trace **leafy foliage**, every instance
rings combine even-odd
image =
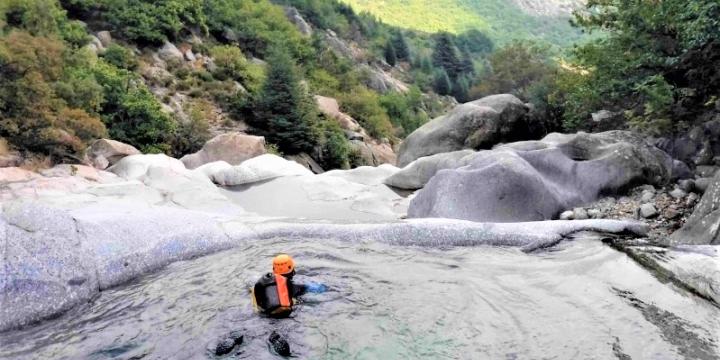
[[[565,122],[568,128],[582,127],[590,111],[605,108],[624,110],[632,125],[650,132],[663,132],[671,128],[671,123],[690,116],[700,108],[707,98],[715,95],[720,84],[720,77],[712,75],[720,61],[713,61],[707,52],[720,52],[712,44],[720,41],[720,4],[713,0],[684,1],[672,0],[657,2],[640,1],[632,2],[617,0],[592,0],[587,3],[588,10],[577,14],[576,23],[589,29],[603,29],[609,34],[575,50],[576,66],[586,75],[573,81],[580,85],[577,89],[567,88]],[[707,74],[701,79],[697,78],[694,74]]]
[[[59,158],[77,156],[88,141],[105,135],[106,131],[100,120],[79,108],[69,108],[54,89],[54,85],[62,80],[65,64],[63,43],[55,39],[31,35],[23,31],[12,31],[8,36],[0,38],[0,107],[0,136],[8,139],[14,148],[52,155]]]
[[[353,117],[368,131],[370,135],[376,138],[383,138],[390,137],[393,132],[392,125],[388,116],[384,109],[381,105],[379,96],[374,92],[369,90],[363,86],[357,86],[347,94],[340,98],[340,102],[342,111]]]

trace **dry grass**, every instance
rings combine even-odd
[[[35,172],[39,172],[41,170],[50,168],[54,165],[50,156],[44,155],[35,154],[29,156],[25,158],[20,166],[20,168],[31,171]]]
[[[6,139],[2,138],[0,138],[0,156],[4,155],[8,155],[10,152],[10,147]]]

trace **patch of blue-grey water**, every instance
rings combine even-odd
[[[202,258],[172,264],[157,273],[104,292],[91,302],[57,318],[27,329],[0,334],[0,358],[107,359],[191,359],[214,358],[213,350],[218,339],[235,330],[244,333],[244,342],[225,358],[252,359],[274,359],[265,340],[273,330],[287,337],[293,354],[299,358],[347,359],[468,358],[608,358],[629,356],[634,359],[663,358],[711,359],[719,357],[720,309],[659,280],[625,255],[604,245],[594,235],[583,235],[550,250],[527,253],[515,248],[481,246],[436,248],[395,246],[373,242],[317,241],[276,239],[253,243]],[[327,284],[331,290],[323,294],[305,296],[291,319],[275,320],[261,318],[253,313],[248,290],[258,276],[269,270],[270,258],[280,252],[289,252],[296,258],[299,280],[312,280]]]

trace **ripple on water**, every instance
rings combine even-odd
[[[517,249],[486,247],[437,249],[404,247],[362,243],[352,245],[330,241],[268,241],[173,265],[155,274],[105,292],[89,304],[77,308],[59,318],[24,330],[0,334],[0,357],[15,358],[97,359],[118,358],[208,358],[214,343],[225,334],[240,329],[245,335],[245,342],[231,358],[248,359],[271,359],[265,340],[273,329],[287,335],[294,353],[302,358],[347,359],[460,358],[637,358],[686,358],[716,356],[720,325],[718,309],[662,283],[625,256],[601,244],[597,238],[581,238],[546,251],[527,254]],[[271,257],[280,252],[293,253],[298,265],[298,280],[310,279],[328,284],[332,290],[322,295],[307,295],[291,319],[279,320],[260,318],[252,312],[248,289],[258,277],[268,270]]]

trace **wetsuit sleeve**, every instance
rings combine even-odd
[[[301,283],[293,283],[292,286],[292,296],[294,297],[298,297],[303,295],[308,292],[308,289],[306,285]]]

